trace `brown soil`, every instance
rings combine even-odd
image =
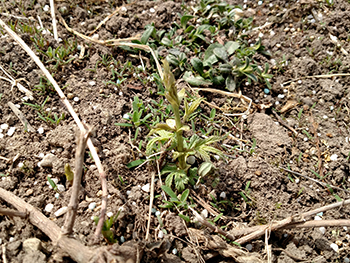
[[[252,85],[242,87],[242,93],[253,100],[252,113],[239,123],[231,135],[241,137],[247,145],[239,144],[239,149],[226,160],[217,162],[217,178],[205,178],[195,193],[208,204],[216,201],[229,201],[218,205],[226,218],[216,221],[217,226],[227,226],[227,232],[239,225],[251,226],[265,224],[336,202],[336,198],[347,199],[347,192],[334,189],[333,194],[329,189],[311,181],[279,169],[284,167],[341,188],[349,189],[349,109],[347,104],[349,76],[335,76],[331,78],[320,78],[311,76],[349,72],[350,57],[331,41],[330,34],[337,37],[341,47],[349,53],[350,3],[338,0],[334,6],[321,8],[312,1],[264,1],[261,5],[249,0],[244,5],[254,17],[254,24],[262,27],[267,21],[272,24],[253,34],[255,39],[261,31],[262,44],[272,53],[270,64],[274,64],[271,91],[267,96],[260,87]],[[140,188],[150,182],[150,168],[145,165],[138,169],[127,169],[126,164],[138,158],[138,152],[131,148],[128,129],[114,124],[124,122],[123,115],[131,111],[133,97],[138,95],[145,103],[159,99],[154,81],[142,82],[136,77],[130,77],[118,87],[105,84],[113,75],[99,62],[107,54],[112,55],[121,67],[129,60],[136,69],[140,64],[140,57],[120,48],[111,48],[87,43],[71,34],[59,22],[58,27],[59,37],[86,47],[86,57],[61,67],[55,72],[54,77],[72,104],[80,119],[93,128],[93,142],[97,149],[107,176],[109,197],[107,211],[116,215],[123,208],[112,229],[120,244],[124,241],[145,242],[149,203],[149,194]],[[41,105],[48,98],[43,110],[66,117],[57,125],[42,121],[33,107],[23,104],[23,93],[6,81],[1,80],[0,123],[16,129],[12,136],[7,135],[8,129],[1,128],[3,136],[0,140],[0,161],[0,187],[13,193],[35,207],[61,227],[64,222],[64,216],[55,217],[54,213],[60,208],[68,205],[71,190],[67,189],[55,197],[55,191],[49,188],[46,177],[57,178],[57,184],[65,186],[64,165],[68,163],[74,170],[74,157],[76,145],[76,124],[53,89],[46,90],[43,96],[40,91],[34,91],[34,99],[30,103]],[[177,13],[182,12],[181,1],[138,1],[128,4],[123,1],[85,1],[57,1],[57,7],[66,9],[65,19],[73,29],[87,35],[109,14],[125,3],[126,10],[114,16],[98,31],[99,39],[126,38],[143,33],[145,26],[153,22],[157,30],[168,29],[172,22],[178,19]],[[150,235],[153,243],[143,254],[142,262],[249,262],[233,260],[225,250],[202,241],[215,235],[197,224],[185,225],[183,220],[174,213],[158,207],[162,202],[160,197],[155,200],[154,208],[161,211],[161,217],[168,235],[162,239],[157,236],[160,230],[158,218],[152,214]],[[342,262],[349,257],[350,231],[345,227],[327,227],[324,235],[319,228],[284,230],[272,232],[268,243],[272,245],[272,262],[298,262],[297,258],[311,262]],[[0,243],[5,244],[7,262],[68,262],[66,257],[60,257],[57,249],[43,233],[25,220],[0,216]],[[91,217],[100,215],[101,185],[94,161],[86,150],[84,166],[83,191],[81,195],[74,231],[74,236],[86,246],[90,243],[96,226]],[[24,78],[33,91],[43,75],[26,53],[8,36],[0,36],[0,64],[16,79]],[[39,14],[45,28],[51,28],[51,14],[42,10],[50,1],[25,1],[4,1],[0,7],[2,13],[36,18]],[[258,106],[272,104],[278,111],[291,101],[295,101],[294,107],[278,115],[297,132],[297,136],[280,124],[270,109],[260,111]],[[242,245],[256,258],[266,261],[264,237]],[[9,107],[8,101],[17,105],[36,132],[28,132]],[[347,219],[350,212],[348,207],[324,212],[322,219]],[[41,240],[42,249],[30,253],[24,249],[24,241],[34,237]],[[145,79],[156,71],[152,59],[145,72],[137,72]],[[44,35],[46,48],[59,46],[52,36]],[[227,98],[208,94],[208,98],[218,104],[225,102]],[[38,164],[47,154],[52,154],[50,161],[39,168]],[[311,170],[321,174],[318,166],[321,159],[324,179],[320,180]],[[19,34],[33,48],[28,34]],[[156,182],[155,195],[160,195],[160,181]],[[235,147],[238,141],[227,139],[225,143]],[[3,21],[15,23],[16,19],[3,16]],[[146,136],[148,131],[143,127],[138,137]],[[44,211],[47,204],[54,204],[51,212]],[[329,246],[335,242],[339,247],[337,253]],[[11,208],[11,204],[0,201],[1,207]],[[249,200],[245,202],[240,193],[244,191]],[[193,243],[193,236],[204,238]],[[198,204],[196,210],[200,212],[205,208]],[[252,150],[253,137],[256,141],[256,148]],[[320,14],[315,22],[312,13]],[[90,203],[96,203],[96,208],[90,209]],[[101,237],[100,245],[107,244]],[[241,1],[228,1],[241,5]],[[190,232],[200,231],[189,237]],[[73,55],[79,56],[78,48]],[[209,214],[211,221],[216,217]],[[204,105],[203,112],[209,111]],[[153,242],[162,241],[158,246]],[[193,5],[189,0],[185,5]],[[40,127],[44,133],[37,132]]]

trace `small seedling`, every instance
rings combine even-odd
[[[70,165],[67,162],[64,167],[66,179],[71,185],[72,183],[74,178],[74,174],[72,170],[71,169]]]
[[[58,189],[58,188],[54,181],[48,176],[47,175],[47,179],[49,183],[53,189],[54,191],[59,192]]]
[[[117,242],[117,239],[114,238],[114,231],[110,229],[112,228],[120,213],[120,210],[118,210],[118,213],[114,216],[112,216],[104,221],[102,229],[102,233],[104,237],[108,243],[112,244]],[[99,217],[95,216],[94,219],[96,225],[97,225],[99,221]]]

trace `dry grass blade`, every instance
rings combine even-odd
[[[14,32],[0,19],[0,26],[21,46],[40,68],[51,83],[61,99],[63,103],[67,108],[69,112],[72,116],[77,125],[82,132],[86,132],[85,128],[83,124],[80,120],[78,116],[62,91],[55,80],[51,75],[44,65],[40,60],[35,54],[21,38]],[[108,194],[107,187],[106,176],[99,157],[93,144],[90,138],[87,143],[93,158],[99,171],[101,182],[103,194],[102,199],[102,205],[99,223],[96,229],[95,236],[96,241],[100,236],[105,216],[107,204],[107,198]]]
[[[8,102],[8,105],[21,122],[27,131],[31,132],[35,132],[35,129],[30,125],[28,121],[23,114],[12,102]]]

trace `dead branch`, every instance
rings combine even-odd
[[[294,215],[283,220],[269,225],[260,226],[256,226],[251,228],[244,229],[238,229],[237,232],[235,230],[231,230],[230,233],[231,236],[238,236],[237,234],[241,235],[245,231],[246,236],[235,240],[234,241],[240,244],[243,244],[261,236],[264,235],[266,229],[270,229],[271,231],[275,231],[279,229],[290,228],[295,228],[323,226],[324,225],[318,225],[319,223],[311,221],[311,223],[305,222],[306,218],[310,217],[310,216],[336,208],[350,204],[350,199],[324,206],[301,214],[302,215]],[[350,223],[348,219],[346,222],[342,220],[323,220],[319,222],[325,222],[325,226],[330,226],[330,221],[337,225],[346,224]]]
[[[0,208],[0,214],[3,215],[11,217],[16,217],[25,218],[29,215],[28,214],[27,212],[21,212],[11,209]]]
[[[61,99],[63,103],[67,108],[79,128],[82,132],[86,132],[85,128],[83,124],[80,120],[78,116],[75,112],[73,108],[53,77],[40,60],[24,41],[14,32],[0,19],[0,24],[13,39],[22,47],[35,62],[43,72],[47,78],[51,83],[55,89]],[[90,138],[89,137],[87,144],[97,167],[99,172],[102,189],[103,194],[102,199],[100,219],[95,232],[95,243],[99,239],[101,232],[106,212],[108,191],[107,188],[106,175],[102,166],[100,159],[94,146]]]
[[[90,135],[90,131],[86,133],[80,133],[77,142],[77,146],[75,158],[75,172],[74,176],[73,181],[72,195],[71,195],[67,213],[62,233],[67,236],[71,234],[73,228],[77,210],[78,206],[78,201],[79,193],[81,186],[81,181],[83,168],[84,156],[87,141]]]

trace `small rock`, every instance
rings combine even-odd
[[[90,80],[89,85],[92,86],[96,85],[96,82],[95,81],[91,81]]]
[[[120,242],[123,243],[125,242],[125,237],[123,236],[120,237]]]
[[[67,96],[68,99],[73,99],[74,98],[74,94],[72,93],[68,93]]]
[[[24,241],[22,247],[23,245],[23,250],[28,253],[29,252],[33,251],[37,251],[41,249],[41,240],[37,238],[29,238]]]
[[[246,247],[247,250],[250,251],[251,251],[253,247],[252,244],[247,244]]]
[[[58,158],[54,155],[50,153],[46,155],[45,155],[42,161],[40,163],[39,161],[39,166],[42,167],[48,167],[52,168],[53,166],[53,164]]]
[[[145,192],[148,192],[146,193],[150,192],[150,184],[149,183],[143,186],[142,187],[141,189]]]
[[[333,243],[329,245],[331,246],[330,247],[336,252],[338,252],[339,248],[337,244]]]
[[[178,252],[176,248],[175,247],[172,251],[172,252],[175,256]]]
[[[95,209],[96,205],[96,202],[93,202],[89,204],[88,208],[91,210]]]
[[[109,212],[106,214],[108,217],[112,217],[113,216],[113,212]]]
[[[69,207],[65,206],[61,208],[54,213],[55,216],[58,217],[66,213],[68,209],[68,208]]]
[[[2,124],[1,123],[0,128],[3,130],[7,130],[9,127],[10,126],[6,123]]]
[[[319,229],[322,234],[324,235],[326,231],[326,228],[324,227],[320,227]]]
[[[164,236],[164,235],[163,231],[159,231],[158,236],[158,238],[163,238]]]
[[[12,136],[14,134],[16,127],[10,127],[10,128],[7,133],[8,136]]]
[[[220,194],[220,198],[225,199],[226,199],[226,193],[225,192],[221,192]]]
[[[191,165],[193,165],[195,163],[196,159],[194,156],[189,156],[187,159],[187,163]]]
[[[54,205],[50,203],[45,206],[45,211],[49,213],[51,213],[53,209]]]
[[[207,209],[205,209],[201,212],[201,216],[204,218],[207,218],[208,217],[208,213]]]

